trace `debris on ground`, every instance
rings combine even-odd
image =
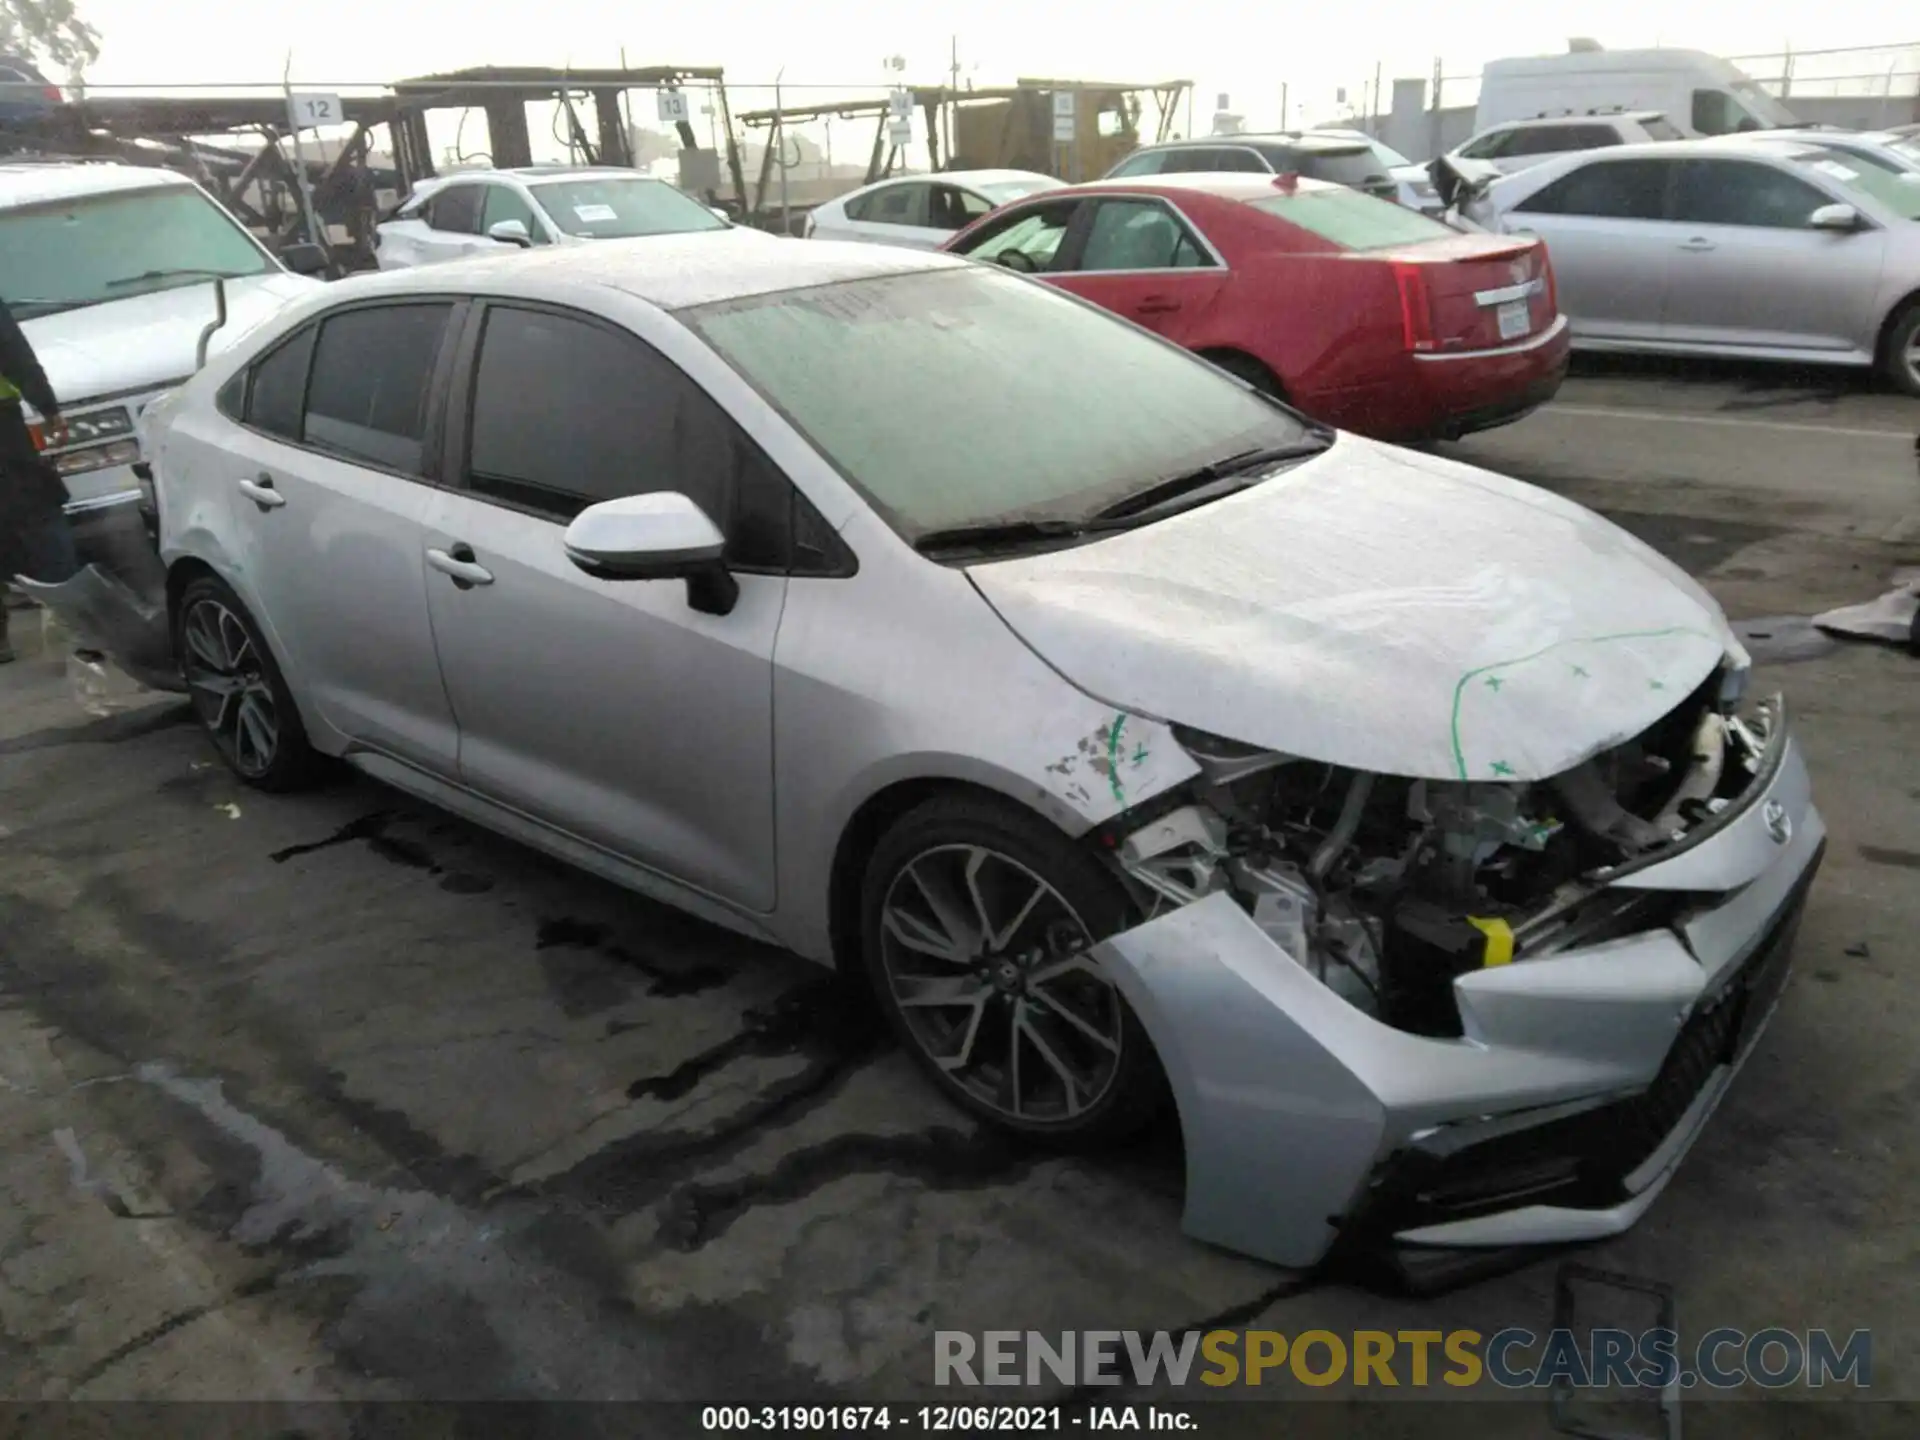
[[[1813,618],[1813,624],[1823,632],[1853,638],[1871,639],[1903,645],[1920,655],[1920,570],[1898,573],[1894,578],[1896,588],[1870,602],[1831,610]]]

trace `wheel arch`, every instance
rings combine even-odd
[[[1268,362],[1246,350],[1232,345],[1215,345],[1196,350],[1196,354],[1239,378],[1255,383],[1255,375],[1263,376],[1271,388],[1270,393],[1276,398],[1287,399],[1286,383]]]
[[[286,647],[260,605],[244,586],[236,584],[231,574],[202,555],[191,553],[178,556],[167,565],[165,593],[170,634],[178,622],[178,606],[187,588],[198,578],[212,578],[233,592],[264,641],[283,678],[310,742],[327,753],[338,753],[343,743],[315,708],[293,666],[289,665]]]

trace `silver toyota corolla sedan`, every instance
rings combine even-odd
[[[1722,356],[1876,367],[1890,386],[1920,396],[1920,176],[1896,173],[1812,142],[1734,138],[1622,146],[1567,156],[1499,180],[1465,210],[1468,219],[1488,228],[1545,238],[1576,348]]]
[[[1124,1136],[1171,1102],[1187,1146],[1190,1233],[1279,1262],[1313,1263],[1337,1238],[1453,1250],[1594,1237],[1630,1226],[1671,1176],[1773,1009],[1825,832],[1779,702],[1746,695],[1748,660],[1709,597],[1657,553],[1572,503],[1477,469],[1323,430],[1182,350],[1043,285],[949,257],[854,244],[779,246],[701,235],[454,264],[342,282],[253,331],[156,410],[151,427],[172,624],[187,687],[215,747],[244,780],[284,790],[329,757],[628,886],[870,982],[899,1037],[954,1102],[1017,1133],[1060,1141]]]

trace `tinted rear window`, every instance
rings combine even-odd
[[[1370,250],[1418,243],[1450,237],[1458,233],[1450,227],[1406,207],[1348,190],[1328,190],[1292,195],[1277,195],[1251,202],[1256,209],[1275,216],[1349,250]]]
[[[1378,184],[1387,179],[1385,168],[1367,149],[1356,149],[1349,152],[1270,152],[1268,158],[1276,170],[1283,173],[1290,170],[1305,177],[1342,185],[1358,187],[1371,183]]]

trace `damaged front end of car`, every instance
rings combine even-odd
[[[1288,1265],[1313,1265],[1337,1244],[1387,1250],[1409,1271],[1435,1257],[1595,1238],[1630,1226],[1659,1193],[1778,998],[1801,902],[1825,840],[1780,698],[1743,705],[1744,670],[1729,663],[1648,729],[1546,780],[1445,780],[1367,773],[1176,729],[1201,774],[1099,836],[1148,917],[1095,949],[1155,1040],[1180,1109],[1188,1166],[1186,1229],[1196,1237]]]

